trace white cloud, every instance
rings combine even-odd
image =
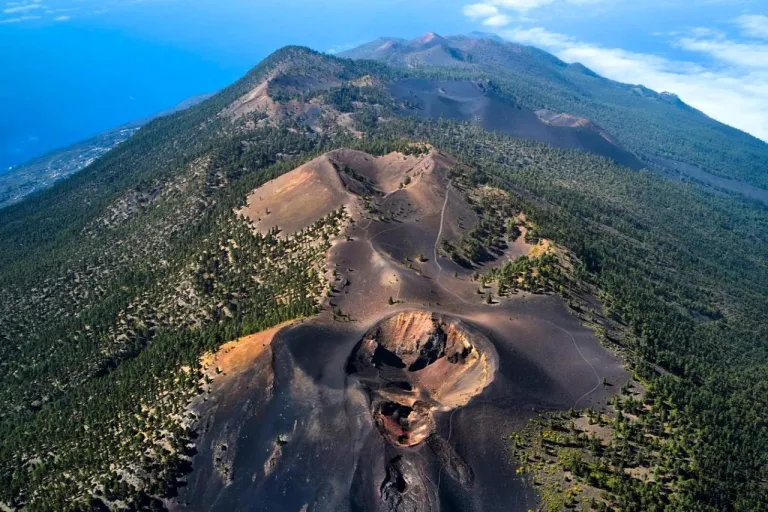
[[[463,10],[464,15],[474,20],[482,21],[483,25],[493,27],[500,27],[508,25],[512,22],[512,18],[506,14],[502,13],[496,6],[488,3],[479,3],[475,4],[466,5]]]
[[[67,21],[71,19],[71,16],[65,15],[61,15],[63,16],[58,16],[54,18],[54,21],[61,22]]]
[[[726,39],[726,34],[722,31],[706,27],[694,27],[688,31],[688,35],[696,37],[707,37],[717,39]],[[679,36],[682,34],[678,31],[669,34],[675,36]]]
[[[742,31],[745,35],[757,38],[763,38],[768,39],[768,16],[762,15],[744,15],[737,18],[735,21],[740,26]]]
[[[576,40],[568,36],[561,34],[552,32],[540,27],[526,29],[518,28],[503,32],[502,36],[518,42],[545,47],[554,48],[566,47],[573,44],[576,44]]]
[[[475,19],[486,18],[494,16],[500,13],[499,12],[498,8],[489,4],[480,3],[474,4],[466,5],[463,10],[464,15],[471,18]]]
[[[55,9],[46,9],[45,12],[47,14],[52,14],[70,12],[76,11],[76,9],[74,8],[57,8]]]
[[[487,18],[483,22],[484,25],[494,27],[499,27],[508,25],[512,22],[512,18],[504,14],[497,14]]]
[[[486,0],[482,3],[472,4],[465,6],[464,10],[464,14],[469,17],[475,19],[485,19],[500,14],[504,14],[502,10],[512,11],[519,14],[523,14],[554,3],[580,5],[594,5],[606,2],[608,0]]]
[[[508,25],[513,21],[513,17],[501,10],[500,7],[513,10],[520,16],[527,11],[552,2],[554,0],[488,0],[488,3],[479,3],[466,5],[463,10],[464,15],[476,21],[480,21],[483,25],[491,27],[502,27]]]
[[[325,53],[331,54],[333,55],[347,51],[357,47],[365,43],[367,41],[359,41],[354,43],[347,43],[335,45],[325,50]]]
[[[26,21],[41,19],[40,18],[39,16],[20,16],[22,17],[10,18],[0,20],[0,24],[9,24],[18,23]]]
[[[528,13],[549,5],[558,3],[576,5],[594,5],[607,2],[607,0],[485,0],[484,2],[465,5],[463,9],[463,14],[474,21],[479,22],[486,26],[495,27],[507,26],[515,19],[520,22],[528,20]]]
[[[554,0],[492,0],[491,3],[502,7],[520,12],[524,12],[535,9],[553,3]]]
[[[737,42],[719,38],[715,39],[709,39],[690,37],[681,37],[675,44],[686,50],[706,54],[715,59],[733,65],[748,68],[763,68],[768,69],[768,44]]]
[[[645,53],[632,52],[617,48],[607,48],[537,27],[533,28],[519,28],[503,31],[501,35],[512,40],[548,49],[567,62],[579,62],[607,77],[621,82],[644,85],[658,91],[668,91],[677,94],[682,100],[712,117],[768,141],[768,53],[758,45],[747,45],[722,39],[716,36],[711,39],[692,37],[680,37],[675,43],[687,50],[707,53],[714,61],[710,64],[700,64],[682,60],[674,60]],[[742,58],[737,55],[742,50],[748,51],[750,58]]]
[[[14,13],[25,12],[31,10],[37,9],[42,6],[37,3],[28,3],[30,4],[16,5],[3,9],[3,12],[7,14]]]

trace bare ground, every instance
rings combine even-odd
[[[462,195],[448,180],[447,170],[456,164],[452,159],[433,150],[419,158],[394,154],[378,159],[356,152],[334,152],[322,163],[355,180],[340,176],[344,189],[334,188],[335,197],[351,198],[353,215],[342,241],[333,246],[326,262],[329,278],[335,270],[334,293],[324,301],[324,311],[315,318],[280,329],[268,349],[254,359],[223,355],[249,364],[228,366],[225,384],[211,392],[200,412],[199,452],[187,484],[172,507],[193,510],[416,510],[526,510],[535,508],[535,494],[515,471],[506,437],[539,411],[585,407],[602,408],[613,391],[600,383],[603,376],[613,383],[629,380],[619,361],[599,344],[590,330],[580,325],[556,296],[520,293],[493,305],[485,304],[470,271],[442,258],[435,248],[442,236],[457,236],[477,220]],[[477,333],[476,356],[494,359],[481,379],[472,367],[460,368],[456,347],[446,342],[441,356],[409,375],[376,370],[377,377],[392,380],[389,390],[381,379],[375,384],[348,371],[350,358],[367,334],[378,333],[398,314],[434,319]],[[423,356],[431,327],[425,324],[407,350],[400,344],[406,331],[393,331],[386,346],[404,363]],[[277,214],[269,223],[299,230],[311,217],[303,213],[279,210],[278,198],[257,190],[251,197],[267,197]],[[382,417],[383,400],[407,406],[409,410],[390,407]],[[228,462],[226,478],[215,478],[221,461]],[[522,242],[511,247],[510,254],[532,250]],[[367,204],[354,192],[366,186]],[[291,184],[296,177],[288,174],[279,179]]]

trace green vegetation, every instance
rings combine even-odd
[[[768,188],[768,181],[764,169],[768,154],[765,143],[752,136],[722,124],[689,107],[673,96],[661,95],[644,87],[620,84],[588,72],[583,67],[566,64],[539,50],[529,47],[524,49],[525,67],[517,67],[518,59],[512,60],[513,64],[500,65],[492,60],[480,68],[497,78],[491,79],[498,93],[515,98],[520,104],[533,110],[544,109],[585,117],[593,121],[613,135],[626,147],[647,158],[653,155],[691,164],[714,174],[744,181],[762,188]],[[504,60],[510,57],[511,51],[503,49]],[[495,53],[498,49],[494,47],[489,53]]]
[[[534,292],[540,292],[553,290],[555,285],[562,279],[562,271],[557,256],[551,253],[546,253],[536,257],[522,256],[513,261],[505,262],[503,266],[491,270],[486,277],[487,281],[497,281],[500,296],[505,296],[516,291],[517,289]]]
[[[478,218],[478,222],[464,235],[454,243],[444,238],[441,242],[441,249],[445,255],[457,263],[467,268],[472,268],[477,265],[491,261],[499,257],[508,246],[507,241],[513,241],[513,234],[507,228],[506,222],[516,216],[519,212],[509,200],[506,194],[500,190],[486,187],[476,188],[477,173],[470,168],[462,168],[454,171],[452,175],[452,182],[468,194],[469,199]]]
[[[487,133],[473,125],[395,117],[383,89],[353,86],[349,82],[369,75],[382,81],[402,75],[459,77],[476,71],[392,70],[379,63],[345,61],[294,47],[276,53],[235,85],[194,109],[155,121],[87,169],[28,200],[0,211],[0,338],[0,501],[32,510],[63,510],[121,503],[139,510],[158,505],[157,498],[172,495],[177,476],[188,469],[189,418],[184,409],[190,398],[207,390],[198,363],[200,355],[235,337],[317,311],[316,299],[326,288],[319,263],[346,216],[341,210],[287,240],[274,233],[256,236],[235,212],[250,190],[327,150],[346,146],[376,154],[423,151],[411,141],[427,142],[454,155],[464,164],[456,185],[479,191],[473,199],[481,220],[466,238],[443,246],[444,251],[475,266],[496,256],[528,226],[526,239],[541,237],[572,253],[570,275],[596,290],[603,307],[595,316],[598,336],[620,349],[647,388],[643,396],[621,397],[614,418],[604,419],[616,441],[600,448],[570,427],[568,418],[551,418],[557,437],[542,444],[556,466],[597,491],[594,505],[626,510],[760,510],[768,500],[768,271],[768,210],[756,204],[712,193],[701,186],[672,183],[651,172],[632,172],[602,158]],[[707,139],[715,124],[700,123],[682,138],[647,134],[668,124],[678,135],[694,114],[674,105],[649,111],[653,122],[641,129],[637,117],[624,119],[638,141],[694,163],[717,161],[707,169],[765,184],[750,162],[765,162],[754,152],[730,161],[727,152],[740,150],[731,132]],[[292,101],[307,97],[351,114],[365,138],[351,138],[341,129],[318,133],[292,119],[268,120],[260,113],[233,122],[217,114],[276,69],[300,77],[319,76],[322,87],[287,78],[272,83],[276,97]],[[563,268],[548,253],[514,261],[487,274],[502,289],[494,295],[481,291],[487,301],[519,288],[537,291],[563,283]],[[574,500],[562,485],[546,490],[556,508]],[[712,141],[712,150],[680,154],[691,139]],[[539,102],[521,87],[508,93],[526,105]],[[554,63],[565,77],[581,72],[581,81],[596,79],[575,68]],[[640,466],[660,477],[653,481],[623,470]],[[613,132],[617,117],[596,120]],[[541,87],[555,98],[564,89]],[[637,100],[636,109],[646,108],[649,99]],[[672,148],[657,144],[659,137],[672,142]],[[516,220],[523,211],[530,223]],[[482,193],[502,189],[508,194]]]
[[[694,504],[685,498],[689,481],[697,472],[697,461],[676,443],[674,435],[679,412],[666,403],[653,385],[643,391],[636,382],[632,387],[625,385],[605,413],[588,410],[582,415],[575,412],[547,414],[543,419],[530,422],[522,433],[511,436],[520,472],[530,474],[532,483],[541,488],[545,510],[561,510],[565,506],[579,510],[618,510],[637,511],[660,510],[691,510]]]

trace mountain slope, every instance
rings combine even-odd
[[[768,440],[761,411],[766,410],[768,278],[765,209],[743,200],[619,165],[607,158],[484,129],[475,119],[422,116],[390,90],[400,80],[458,80],[475,88],[489,77],[474,70],[409,69],[327,56],[290,46],[275,53],[233,85],[187,111],[156,120],[91,165],[34,197],[0,210],[0,502],[11,508],[47,510],[186,508],[230,509],[245,502],[299,510],[320,501],[335,509],[529,509],[534,496],[521,473],[538,471],[532,461],[554,456],[551,474],[563,477],[545,487],[564,500],[573,494],[625,510],[757,510],[765,501]],[[585,129],[611,143],[611,135],[582,119],[528,109],[545,128]],[[541,422],[546,441],[510,440],[535,413],[556,412]],[[491,96],[517,106],[497,76]],[[597,426],[611,436],[606,443],[585,442]],[[409,332],[421,341],[393,339],[389,332]]]
[[[645,167],[635,155],[621,147],[612,137],[588,120],[564,115],[551,115],[546,111],[532,112],[494,93],[489,84],[481,82],[414,79],[401,79],[390,84],[388,88],[394,99],[403,103],[400,112],[437,119],[451,119],[468,122],[475,122],[485,129],[566,148],[589,152],[608,157],[620,164],[636,170]]]
[[[453,36],[432,38],[428,43],[418,39],[410,41],[383,39],[340,54],[353,59],[374,59],[395,65],[409,67],[444,67],[450,69],[474,70],[492,76],[501,89],[518,104],[533,111],[543,109],[586,118],[598,124],[618,139],[622,145],[644,157],[649,164],[652,157],[660,157],[689,164],[721,177],[733,178],[764,189],[768,187],[768,145],[756,138],[711,119],[685,104],[672,94],[655,92],[642,86],[623,84],[603,78],[579,64],[568,64],[539,49],[487,38]],[[432,58],[431,55],[452,56],[450,60]]]

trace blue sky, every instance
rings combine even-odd
[[[0,0],[0,112],[0,169],[115,126],[169,108],[188,97],[218,89],[232,82],[272,51],[287,44],[299,44],[325,51],[339,51],[381,36],[414,37],[429,31],[450,34],[481,30],[497,33],[508,39],[544,48],[569,62],[579,61],[607,77],[678,94],[682,99],[715,118],[768,141],[768,7],[765,0],[485,0],[474,1],[434,0],[324,0]]]

